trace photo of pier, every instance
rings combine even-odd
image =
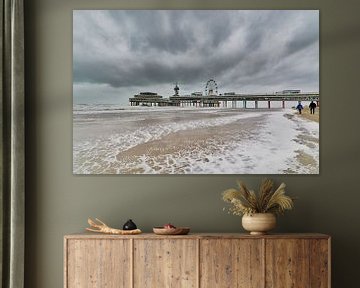
[[[73,174],[319,174],[319,118],[321,98],[319,92],[319,12],[315,10],[248,11],[234,10],[154,10],[150,11],[132,10],[73,10]]]

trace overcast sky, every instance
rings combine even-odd
[[[195,91],[204,91],[207,79],[213,78],[217,82],[219,93],[230,92],[244,93],[271,92],[287,89],[300,89],[304,91],[319,91],[319,11],[235,11],[193,11],[169,11],[149,10],[145,11],[123,10],[75,10],[73,14],[73,89],[74,103],[104,103],[127,104],[129,97],[142,91],[156,92],[165,97],[174,94],[174,83],[179,82],[180,94],[189,94]]]

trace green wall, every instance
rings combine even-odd
[[[145,231],[150,231],[152,226],[168,222],[178,225],[190,225],[195,232],[241,232],[240,219],[221,211],[224,205],[220,199],[220,192],[234,185],[236,179],[241,178],[251,186],[257,185],[263,175],[241,176],[234,175],[194,176],[72,176],[72,9],[123,9],[127,8],[200,9],[320,9],[320,70],[322,106],[320,128],[320,175],[294,176],[279,175],[272,177],[278,184],[283,180],[287,185],[289,194],[299,196],[295,210],[279,220],[278,232],[323,232],[333,236],[333,287],[358,287],[360,230],[359,211],[360,195],[359,168],[360,160],[359,113],[359,80],[360,22],[357,17],[356,1],[307,1],[270,1],[170,1],[50,0],[25,1],[26,65],[26,186],[26,287],[43,288],[63,288],[63,235],[82,231],[89,216],[99,218],[114,226],[120,226],[130,217]]]

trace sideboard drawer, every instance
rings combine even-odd
[[[266,287],[285,287],[302,288],[306,287],[323,288],[328,287],[329,269],[329,244],[327,239],[266,239],[266,253],[265,257],[266,261]]]
[[[68,240],[66,252],[67,262],[67,275],[65,287],[72,288],[88,288],[92,287],[121,288],[129,288],[132,284],[132,274],[131,267],[132,263],[131,254],[130,240],[116,240],[100,239],[102,240],[90,239],[86,240],[80,239]]]
[[[154,239],[134,240],[134,272],[134,288],[176,287],[197,288],[197,278],[198,274],[197,267],[197,240],[191,239]]]
[[[263,244],[261,239],[202,239],[200,247],[200,287],[224,288],[227,287],[239,287],[256,288],[263,287],[263,274],[264,264],[262,254],[263,256]]]

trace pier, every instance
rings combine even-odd
[[[313,92],[292,93],[284,94],[277,93],[269,94],[243,94],[221,95],[181,95],[171,96],[168,98],[164,98],[156,93],[144,92],[129,98],[130,106],[168,106],[191,107],[189,106],[198,107],[216,107],[239,108],[247,108],[250,101],[254,102],[254,108],[259,108],[259,102],[266,102],[266,107],[270,109],[273,105],[273,102],[281,102],[281,107],[285,109],[285,102],[290,101],[315,101],[318,107],[319,105],[319,92]]]
[[[306,93],[300,93],[292,94],[294,93],[284,94],[244,94],[222,95],[194,96],[173,96],[169,97],[170,102],[175,106],[185,106],[208,107],[220,107],[237,108],[241,105],[241,108],[248,108],[248,102],[253,100],[255,108],[259,108],[259,102],[267,102],[266,108],[271,108],[274,101],[281,102],[283,108],[285,108],[285,101],[316,101],[318,107],[319,105],[319,93],[313,92],[308,92]]]
[[[177,82],[174,89],[175,95],[164,98],[156,93],[150,92],[142,92],[128,99],[131,106],[156,106],[201,107],[215,107],[238,108],[248,108],[250,102],[254,103],[254,108],[256,109],[260,107],[269,109],[272,108],[272,103],[277,102],[281,102],[281,107],[284,108],[287,101],[316,101],[317,106],[319,106],[319,92],[301,92],[301,90],[284,90],[279,92],[271,93],[245,94],[238,94],[234,92],[229,92],[222,94],[218,94],[218,87],[216,82],[213,78],[207,81],[205,88],[205,95],[201,92],[195,92],[190,95],[179,95],[179,91],[180,89]],[[259,105],[260,102],[266,102],[266,105]]]

